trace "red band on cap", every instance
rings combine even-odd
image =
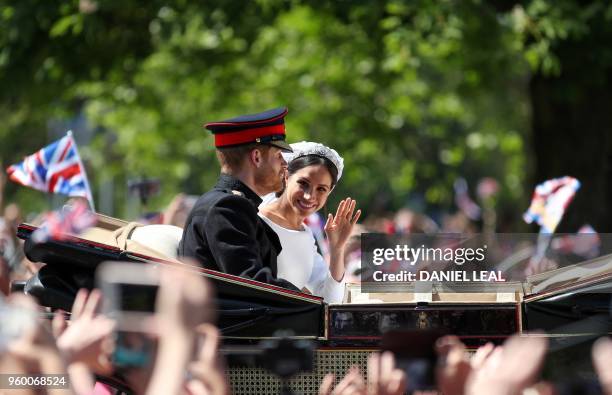
[[[255,142],[257,138],[265,137],[273,135],[285,135],[285,129],[284,124],[279,124],[266,127],[238,130],[234,132],[221,133],[215,134],[215,146],[219,147]]]

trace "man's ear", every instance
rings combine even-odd
[[[249,157],[251,162],[256,168],[260,168],[263,159],[262,154],[262,150],[256,148],[250,151],[250,157]]]

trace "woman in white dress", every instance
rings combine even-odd
[[[259,214],[278,235],[282,246],[282,251],[278,258],[278,277],[288,280],[299,288],[304,289],[315,295],[323,297],[328,303],[337,303],[342,301],[344,290],[344,248],[354,226],[361,214],[360,209],[355,213],[356,201],[348,197],[340,202],[335,215],[329,214],[324,228],[329,245],[329,265],[318,252],[312,232],[304,222],[307,217],[321,209],[325,204],[329,195],[342,175],[343,167],[343,160],[336,151],[321,144],[309,142],[291,144],[294,153],[285,154],[288,167],[284,191],[274,200],[261,206]]]

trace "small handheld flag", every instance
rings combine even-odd
[[[61,210],[45,213],[42,226],[32,234],[33,241],[40,243],[52,240],[65,240],[69,238],[80,234],[87,229],[94,225],[97,221],[96,215],[87,209],[87,204],[80,200],[76,200],[71,206],[66,206]]]
[[[523,216],[524,220],[528,223],[537,222],[541,227],[540,233],[553,233],[561,220],[567,207],[573,199],[577,190],[580,188],[580,182],[572,177],[566,176],[564,177],[548,180],[536,186],[529,209]]]
[[[92,209],[94,209],[94,204],[85,169],[82,163],[74,140],[71,131],[68,131],[66,136],[41,149],[37,152],[27,157],[20,163],[10,166],[7,170],[10,179],[15,182],[44,192],[83,197],[87,198]]]
[[[536,186],[530,206],[522,218],[528,223],[537,222],[540,226],[540,230],[537,242],[535,254],[531,258],[526,268],[526,274],[529,275],[542,272],[554,268],[551,263],[545,260],[546,251],[551,242],[553,233],[560,222],[564,214],[566,209],[573,199],[577,190],[580,188],[580,182],[576,179],[569,176],[548,180]]]

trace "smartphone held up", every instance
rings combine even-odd
[[[103,313],[116,321],[115,348],[113,355],[113,361],[116,366],[123,367],[141,367],[148,366],[152,363],[154,355],[156,334],[154,317],[156,300],[159,283],[158,269],[156,266],[125,262],[106,262],[99,266],[96,275],[96,282],[98,287],[104,295],[103,308]]]

